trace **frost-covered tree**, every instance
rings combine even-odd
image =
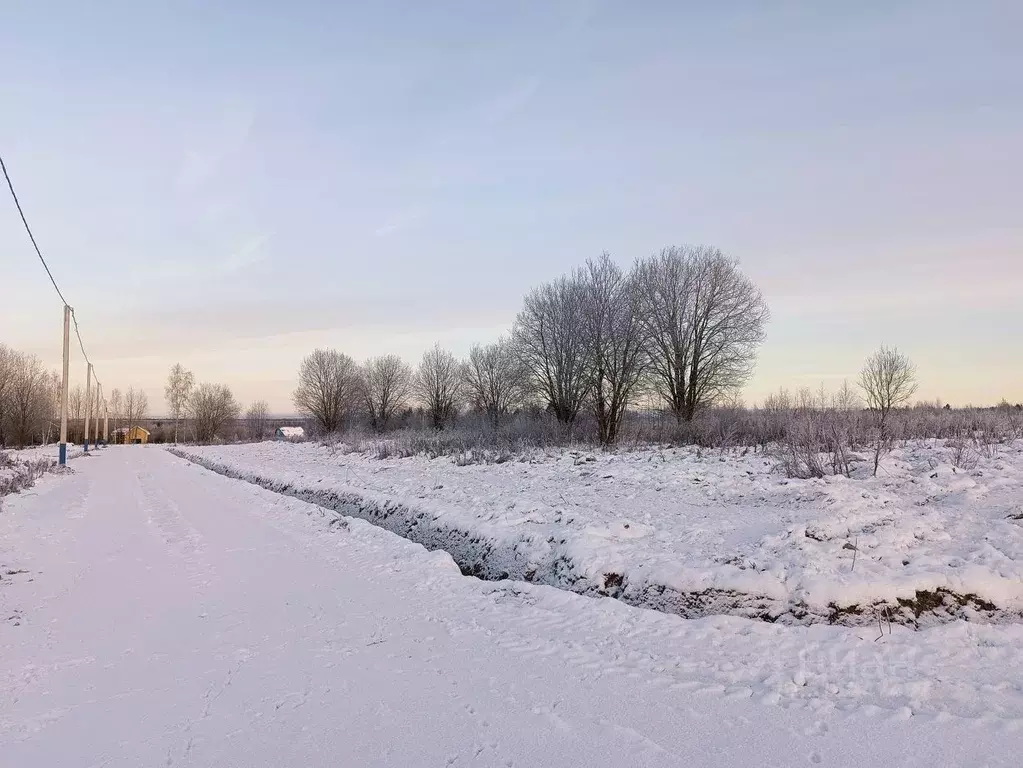
[[[178,439],[180,419],[188,401],[194,382],[194,377],[191,371],[186,370],[180,363],[176,363],[170,371],[165,389],[165,398],[169,408],[170,414],[174,420],[174,442],[177,443]]]
[[[390,422],[398,411],[405,406],[412,391],[415,375],[411,366],[397,355],[388,355],[371,358],[362,365],[361,377],[361,389],[363,401],[372,427],[379,432],[386,430]]]
[[[54,416],[55,396],[53,378],[36,356],[14,352],[10,359],[11,371],[9,380],[5,386],[3,416],[5,421],[4,432],[5,438],[20,448],[45,439],[47,428]]]
[[[108,407],[110,419],[110,425],[115,432],[119,427],[120,422],[123,417],[123,407],[124,409],[123,396],[121,390],[117,388],[113,388],[109,396]]]
[[[679,423],[692,420],[698,410],[721,400],[744,385],[754,370],[757,349],[763,340],[769,311],[761,293],[754,284],[739,268],[738,262],[713,247],[668,247],[658,254],[639,260],[635,267],[640,299],[639,313],[650,363],[651,382]]]
[[[510,339],[502,337],[497,342],[487,345],[476,344],[471,348],[467,359],[463,365],[463,378],[465,385],[466,396],[473,406],[486,414],[492,426],[496,429],[505,415],[523,403],[528,391],[528,373],[517,356],[515,348]]]
[[[461,372],[459,363],[452,353],[443,349],[438,343],[425,352],[416,373],[415,388],[417,396],[429,415],[433,429],[443,429],[456,414],[461,397]]]
[[[131,387],[124,393],[122,404],[124,419],[125,417],[129,429],[134,426],[140,426],[142,421],[146,417],[148,410],[148,398],[145,392],[140,389]]]
[[[589,383],[586,346],[581,329],[583,322],[583,286],[573,277],[563,276],[555,280],[534,288],[526,297],[513,327],[513,340],[518,358],[529,373],[532,388],[539,394],[558,421],[566,425],[573,424],[584,402]]]
[[[266,431],[269,413],[269,408],[268,403],[264,400],[257,400],[250,405],[246,413],[246,421],[251,439],[262,440],[266,435]]]
[[[10,389],[10,384],[14,377],[17,352],[0,343],[0,446],[5,445],[5,431]]]
[[[77,436],[80,428],[80,424],[84,416],[84,406],[85,398],[82,386],[80,384],[68,390],[68,423],[69,441],[73,443],[80,442]]]
[[[293,395],[293,402],[300,412],[311,417],[320,431],[328,435],[340,431],[356,406],[362,389],[359,367],[351,357],[333,349],[318,349],[303,359],[299,373],[299,384]]]
[[[240,408],[229,387],[222,384],[201,383],[191,391],[187,405],[187,411],[192,423],[196,441],[202,443],[209,443],[222,436],[223,429],[238,417]]]
[[[605,446],[613,445],[617,440],[622,420],[646,365],[646,358],[638,315],[638,294],[634,277],[624,272],[606,252],[597,258],[588,260],[585,266],[577,271],[575,279],[582,287],[582,322],[580,328],[588,366],[589,398],[597,424],[599,441]]]
[[[881,458],[891,448],[891,415],[894,409],[907,404],[917,388],[915,365],[896,348],[883,345],[867,359],[860,373],[859,386],[863,390],[866,403],[874,418],[875,436],[874,466],[873,473],[876,477]]]

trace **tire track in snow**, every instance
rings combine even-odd
[[[145,471],[135,476],[141,508],[146,511],[148,523],[154,528],[169,550],[177,556],[186,559],[194,557],[203,550],[203,537],[199,531],[189,524],[173,501],[167,495],[155,487],[153,476]]]

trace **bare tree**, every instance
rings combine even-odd
[[[194,383],[194,377],[191,371],[186,370],[180,363],[176,363],[171,368],[165,388],[165,399],[170,410],[170,414],[174,420],[174,443],[178,442],[179,423]]]
[[[415,387],[416,393],[429,414],[432,426],[436,429],[443,429],[456,412],[461,395],[461,373],[459,364],[455,356],[437,344],[425,352],[416,374]]]
[[[23,447],[44,438],[46,428],[52,419],[53,413],[54,394],[52,390],[52,376],[44,367],[41,361],[33,355],[15,353],[13,357],[13,374],[7,387],[5,415],[7,422],[6,432],[17,446]]]
[[[252,403],[246,413],[246,419],[251,437],[256,440],[261,440],[265,437],[269,411],[269,406],[265,400],[259,400]]]
[[[523,403],[528,391],[528,372],[519,360],[514,346],[510,339],[502,337],[497,342],[485,346],[477,344],[470,349],[468,358],[463,367],[463,378],[467,397],[475,407],[486,413],[493,427],[499,427],[501,418]]]
[[[384,431],[397,411],[405,405],[412,391],[414,379],[414,373],[412,367],[395,354],[368,359],[362,367],[361,378],[362,397],[372,426],[376,431]]]
[[[527,296],[514,324],[513,337],[517,356],[529,372],[532,385],[542,396],[558,421],[566,425],[573,424],[584,401],[588,386],[587,354],[580,329],[583,319],[583,288],[574,278],[562,277],[533,289]]]
[[[883,345],[867,359],[860,373],[859,386],[864,392],[866,403],[874,418],[876,435],[873,475],[877,474],[881,457],[891,449],[891,414],[894,409],[906,404],[917,389],[915,365],[895,347],[890,348]]]
[[[14,377],[18,353],[4,345],[0,343],[0,446],[6,444],[5,434],[9,405],[10,385]]]
[[[835,408],[845,411],[851,411],[862,408],[863,402],[847,379],[844,379],[840,388],[838,389],[833,398],[833,404]]]
[[[45,375],[45,381],[40,396],[39,426],[41,442],[48,444],[53,440],[59,439],[59,427],[61,395],[61,376],[55,370],[48,370]]]
[[[84,392],[81,384],[69,389],[68,396],[68,406],[69,438],[70,442],[74,443],[78,442],[77,436],[80,423],[84,415],[84,405],[85,401]]]
[[[146,393],[140,389],[132,387],[123,394],[123,414],[128,428],[135,426],[140,426],[148,411],[148,399]]]
[[[109,396],[108,407],[114,433],[116,433],[119,427],[120,421],[123,417],[123,410],[124,406],[123,397],[121,390],[117,388],[113,388]]]
[[[890,348],[883,346],[867,359],[860,373],[859,386],[864,391],[867,407],[878,414],[881,419],[887,422],[893,409],[905,405],[917,389],[915,365],[895,347]]]
[[[340,431],[354,409],[361,391],[361,379],[358,366],[351,357],[332,349],[318,349],[304,359],[299,371],[299,384],[293,395],[293,402],[300,412],[313,418],[321,432],[328,434]]]
[[[641,299],[640,316],[649,357],[653,384],[679,423],[691,420],[699,409],[717,401],[740,388],[753,372],[757,348],[764,338],[764,328],[769,317],[768,308],[759,290],[739,269],[738,262],[711,247],[670,247],[637,263],[636,273]]]
[[[634,277],[625,274],[606,252],[596,259],[590,259],[575,278],[583,287],[582,333],[588,361],[590,391],[589,398],[597,424],[601,445],[610,446],[616,442],[623,417],[645,367],[646,357],[638,317],[638,294]]]
[[[55,440],[59,439],[59,426],[61,409],[62,383],[61,375],[52,369],[48,374],[48,381],[46,387],[47,400],[45,402],[45,434],[43,438],[44,444],[50,444],[51,438]]]
[[[212,442],[220,436],[225,426],[237,418],[240,408],[228,386],[220,384],[201,383],[191,391],[186,407],[194,429],[196,441],[202,443]]]
[[[854,450],[863,444],[862,425],[863,421],[862,416],[863,401],[848,380],[843,380],[842,384],[835,394],[831,397],[831,405],[834,413],[833,426],[833,440],[842,449],[846,448]],[[848,458],[847,467],[851,465],[852,457]],[[847,468],[846,475],[850,474]]]

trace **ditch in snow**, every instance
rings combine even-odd
[[[786,624],[810,624],[821,623],[860,626],[889,622],[919,627],[961,619],[985,621],[1019,621],[1020,613],[999,609],[995,604],[973,593],[961,594],[946,588],[918,589],[913,596],[861,605],[855,603],[818,606],[732,589],[709,588],[698,591],[683,591],[668,585],[644,581],[640,587],[633,587],[626,569],[606,571],[595,577],[585,575],[571,557],[562,550],[565,540],[550,536],[543,540],[527,536],[502,542],[471,529],[446,522],[435,514],[400,501],[371,499],[357,491],[303,487],[249,470],[241,470],[178,448],[169,448],[170,453],[224,476],[252,483],[269,491],[289,496],[338,514],[338,523],[346,516],[362,519],[433,551],[441,550],[449,554],[464,575],[486,580],[517,580],[551,586],[591,597],[611,597],[629,604],[691,619],[723,614]]]

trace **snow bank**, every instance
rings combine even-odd
[[[0,452],[5,452],[21,460],[35,460],[48,459],[55,463],[58,461],[59,453],[59,448],[58,444],[48,444],[50,445],[37,446],[29,448],[19,449],[0,449]],[[68,444],[67,449],[67,457],[69,461],[82,455],[83,450],[81,445],[73,444]]]
[[[459,467],[447,459],[377,459],[355,454],[343,455],[314,444],[269,443],[180,449],[178,453],[215,471],[373,523],[429,548],[447,550],[465,573],[488,579],[508,578],[547,584],[587,595],[599,595],[691,618],[723,613],[789,624],[828,623],[874,625],[879,609],[897,623],[927,625],[957,619],[1018,620],[1023,606],[1023,443],[1001,446],[967,474],[950,466],[941,443],[914,443],[890,457],[887,476],[790,481],[774,472],[771,460],[758,454],[722,455],[691,449],[646,450],[606,455],[563,450],[531,461]]]
[[[56,469],[58,464],[57,450],[56,446],[43,446],[33,448],[16,450],[12,449],[0,449],[0,497],[32,487],[36,480],[48,472]],[[81,454],[82,450],[69,446],[68,453],[69,460]]]

